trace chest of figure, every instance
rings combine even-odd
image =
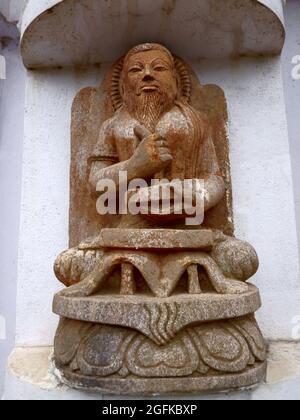
[[[165,177],[174,179],[177,178],[184,178],[186,170],[186,166],[191,158],[192,144],[190,144],[192,141],[191,129],[186,118],[179,112],[173,112],[164,116],[159,122],[155,131],[168,141],[168,143],[173,159],[172,164],[164,172]],[[120,161],[129,160],[138,146],[139,142],[134,133],[134,129],[138,124],[137,120],[132,119],[120,122],[119,126],[115,133],[116,148]]]

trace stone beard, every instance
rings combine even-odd
[[[154,92],[131,92],[129,91],[124,94],[124,103],[125,107],[131,116],[147,128],[150,132],[154,132],[159,121],[162,116],[169,111],[170,111],[175,104],[175,98],[166,92],[161,89]]]

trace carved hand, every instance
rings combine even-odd
[[[131,159],[131,164],[138,172],[137,176],[143,177],[147,176],[151,176],[160,171],[164,168],[171,162],[173,158],[169,149],[167,140],[163,138],[158,134],[152,134],[143,126],[140,125],[135,128],[134,132],[140,142],[141,141]]]

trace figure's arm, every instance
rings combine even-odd
[[[128,182],[137,178],[147,178],[153,176],[169,164],[172,159],[166,140],[156,134],[152,134],[142,126],[137,126],[135,130],[135,135],[140,142],[132,157],[126,161],[116,163],[118,159],[116,149],[114,146],[114,140],[113,124],[110,122],[103,125],[100,133],[99,146],[103,145],[110,150],[105,157],[105,153],[101,152],[102,157],[94,158],[91,167],[90,178],[89,178],[91,186],[95,190],[99,181],[106,179],[112,180],[118,188],[119,182],[119,175],[120,171],[127,171]]]
[[[106,160],[104,161],[96,161],[92,163],[89,180],[92,189],[94,192],[97,188],[97,184],[102,180],[107,179],[113,181],[117,188],[119,185],[119,174],[122,170],[127,172],[128,180],[129,181],[134,178],[129,162],[130,161],[126,161],[115,164],[113,161]]]
[[[225,192],[225,185],[220,169],[215,148],[212,138],[211,133],[209,125],[206,134],[201,152],[202,156],[201,155],[200,176],[200,180],[204,180],[204,207],[205,211],[206,211],[214,207],[221,201],[224,196]]]
[[[222,177],[217,175],[210,175],[199,179],[187,180],[188,182],[177,180],[170,183],[170,201],[166,201],[163,208],[159,211],[149,215],[146,212],[143,216],[151,220],[162,223],[167,223],[173,221],[179,221],[186,218],[187,214],[191,216],[205,212],[216,206],[222,199],[225,193],[225,185]],[[150,187],[152,200],[151,208],[159,209],[161,205],[161,199],[159,191],[159,186]],[[149,206],[149,194],[147,194],[145,199],[141,196],[140,201],[143,207],[144,205]],[[182,199],[184,199],[184,210],[182,207]],[[181,211],[177,212],[179,206]],[[169,184],[164,184],[165,188]]]
[[[184,211],[180,214],[176,214],[176,201],[181,205],[183,192],[185,197],[191,197],[191,203],[189,198],[187,201],[192,205],[191,211],[196,211],[202,208],[205,212],[216,206],[222,199],[225,193],[225,184],[220,170],[214,145],[210,133],[209,128],[204,138],[203,144],[199,152],[199,162],[198,179],[188,180],[192,182],[174,181],[172,183],[171,203],[167,209],[168,204],[165,204],[165,211],[151,215],[150,216],[151,219],[160,222],[168,222],[171,220],[178,220],[186,218],[186,212]],[[160,200],[159,194],[152,195]],[[153,191],[159,187],[153,187]],[[187,212],[186,204],[185,202],[185,209]],[[149,218],[147,214],[144,216]]]
[[[205,212],[214,207],[221,201],[224,196],[225,192],[225,185],[224,181],[222,177],[218,175],[211,175],[204,177],[204,208]],[[199,194],[199,192],[195,191],[195,202],[196,200],[196,194]]]

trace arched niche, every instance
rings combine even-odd
[[[164,43],[174,52],[189,59],[249,56],[279,54],[283,47],[285,35],[283,19],[283,0],[188,0],[95,0],[29,0],[23,15],[21,49],[25,66],[31,68],[86,65],[113,61],[132,46],[145,41],[154,41]]]

